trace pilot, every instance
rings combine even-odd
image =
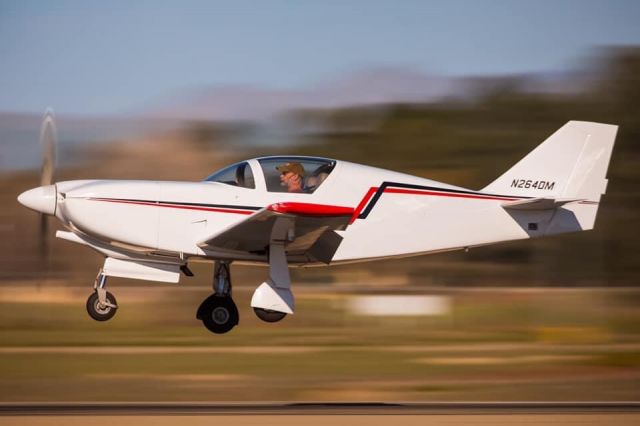
[[[287,187],[287,191],[290,193],[303,193],[303,184],[304,168],[299,162],[289,162],[278,166],[275,168],[281,173],[280,177],[281,185]]]

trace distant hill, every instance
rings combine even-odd
[[[67,153],[58,157],[63,161],[74,161],[74,145],[136,138],[151,132],[160,133],[183,126],[188,122],[200,121],[214,124],[257,123],[252,131],[243,133],[234,143],[253,145],[286,144],[298,130],[274,119],[288,112],[304,109],[334,109],[348,107],[406,103],[415,104],[434,104],[447,99],[468,100],[506,85],[518,87],[522,92],[570,94],[580,92],[589,81],[584,75],[572,73],[482,77],[444,77],[401,68],[372,68],[347,73],[342,76],[302,89],[275,89],[234,86],[228,87],[198,88],[159,100],[152,105],[125,115],[111,116],[57,116],[61,151]],[[40,148],[37,143],[42,115],[8,112],[0,112],[0,170],[34,168],[39,166]]]
[[[159,104],[141,112],[144,116],[197,120],[230,121],[266,121],[291,110],[304,109],[326,109],[356,106],[398,103],[434,103],[449,99],[465,99],[472,98],[508,81],[518,85],[525,92],[566,93],[575,93],[583,89],[588,80],[583,76],[572,73],[535,74],[488,77],[446,77],[400,68],[375,68],[361,70],[302,89],[273,89],[243,86],[196,88],[187,93],[180,93],[163,100]]]

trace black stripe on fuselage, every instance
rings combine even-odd
[[[436,191],[446,193],[465,195],[471,195],[493,197],[499,197],[517,199],[528,199],[534,197],[525,197],[502,195],[483,193],[475,191],[451,189],[436,187],[402,183],[385,181],[381,184],[376,192],[365,208],[358,217],[358,219],[365,219],[369,214],[381,196],[387,188],[396,188],[431,191]]]

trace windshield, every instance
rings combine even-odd
[[[242,163],[237,163],[215,172],[206,178],[205,181],[213,182],[217,182],[229,185],[237,186],[251,189],[255,189],[255,180],[250,165],[246,162],[240,162]]]
[[[266,183],[267,191],[274,192],[307,193],[308,194],[313,193],[324,181],[332,171],[335,166],[335,161],[321,158],[293,157],[273,157],[258,160],[263,171]]]

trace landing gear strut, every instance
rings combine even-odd
[[[257,317],[266,322],[276,322],[282,320],[288,314],[293,314],[295,306],[294,298],[290,288],[291,284],[290,277],[286,255],[285,244],[289,240],[292,227],[291,219],[286,217],[280,217],[276,221],[272,229],[269,248],[269,278],[257,288],[251,300],[251,304]]]
[[[94,284],[95,291],[88,297],[86,304],[86,308],[89,315],[96,321],[106,321],[112,318],[115,314],[117,310],[117,302],[115,296],[106,290],[107,276],[100,271]]]
[[[198,309],[196,316],[197,319],[201,320],[206,328],[213,333],[220,334],[226,333],[239,323],[239,315],[238,310],[231,296],[231,279],[229,266],[229,262],[221,261],[215,262],[213,284],[214,293],[204,300]]]

